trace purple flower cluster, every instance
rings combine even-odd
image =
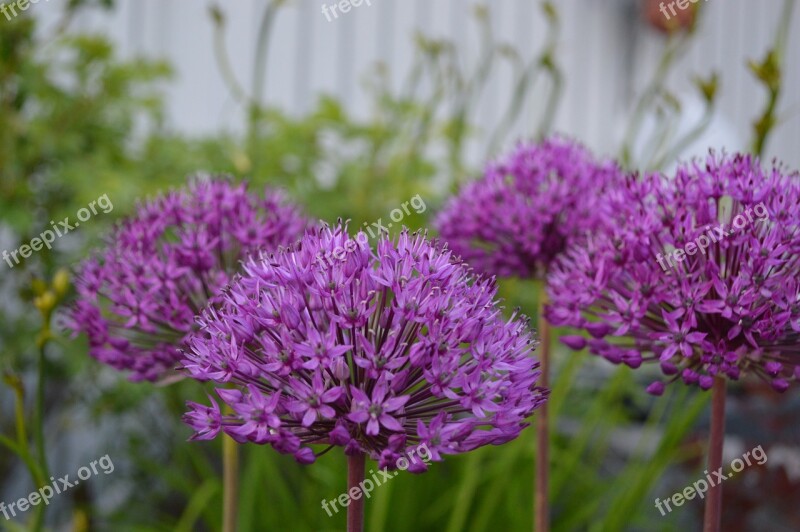
[[[395,241],[383,236],[374,252],[370,247],[351,246],[346,226],[313,230],[292,247],[249,260],[240,276],[224,291],[219,304],[209,306],[200,318],[201,330],[190,342],[192,348],[185,353],[184,367],[192,377],[225,385],[215,391],[233,413],[224,416],[213,397],[209,406],[192,403],[184,419],[196,432],[194,439],[210,439],[223,431],[238,441],[266,444],[307,464],[317,457],[309,445],[341,446],[348,455],[365,453],[389,469],[410,448],[426,443],[434,460],[442,460],[441,455],[465,452],[487,444],[502,444],[516,437],[526,425],[526,418],[546,399],[547,391],[536,385],[538,363],[532,355],[535,344],[526,319],[515,316],[505,321],[495,299],[496,289],[493,280],[476,277],[466,265],[453,259],[449,251],[429,242],[424,235],[403,232]],[[325,268],[316,258],[345,247],[354,251]],[[410,470],[423,471],[427,464],[418,461]]]
[[[120,223],[110,236],[107,246],[88,259],[78,268],[76,286],[79,297],[65,325],[76,333],[84,332],[88,335],[91,356],[119,370],[130,372],[131,381],[155,380],[171,375],[180,357],[179,348],[195,328],[195,317],[238,268],[242,260],[255,251],[289,244],[301,236],[308,223],[280,192],[267,191],[263,198],[249,193],[245,184],[235,185],[221,178],[207,181],[196,179],[185,189],[172,192],[139,206],[136,215]]]
[[[458,196],[450,200],[436,222],[441,235],[455,252],[479,271],[504,277],[541,278],[547,271],[554,258],[576,240],[584,237],[587,231],[595,230],[605,219],[597,207],[598,199],[606,189],[622,181],[620,168],[612,162],[599,162],[582,146],[574,142],[558,138],[551,138],[539,144],[520,144],[508,157],[488,166],[483,178],[467,185]]]
[[[658,175],[628,178],[626,185],[608,194],[609,211],[615,213],[610,231],[595,235],[585,246],[575,247],[554,265],[549,280],[550,305],[547,316],[555,325],[568,325],[588,331],[590,339],[572,335],[561,340],[576,350],[588,346],[593,354],[636,368],[646,361],[658,362],[667,382],[678,380],[709,390],[716,375],[736,380],[752,374],[765,380],[780,392],[800,378],[800,177],[777,166],[765,171],[750,155],[718,156],[712,153],[705,161],[697,161],[679,168],[673,179]],[[673,249],[687,250],[676,258],[676,268],[664,270],[657,259]],[[665,382],[657,380],[648,387],[649,393],[662,394]],[[690,243],[701,241],[704,234],[708,245],[701,248]],[[719,227],[726,234],[717,236],[708,229]],[[768,214],[758,219],[753,214],[760,209]]]

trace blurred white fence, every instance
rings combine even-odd
[[[393,83],[399,83],[414,57],[413,30],[455,41],[474,62],[479,37],[470,11],[478,2],[471,0],[372,0],[329,22],[320,9],[333,0],[291,0],[277,17],[268,58],[266,100],[298,114],[309,109],[321,91],[337,95],[357,114],[369,113],[369,102],[363,87],[363,74],[379,60],[391,70]],[[558,130],[580,138],[603,154],[616,150],[633,96],[653,72],[664,39],[639,18],[630,16],[630,3],[642,0],[556,0],[563,26],[557,57],[566,74],[566,94],[555,122]],[[176,68],[179,79],[168,88],[170,124],[187,133],[205,133],[221,129],[238,132],[243,122],[243,113],[223,84],[214,59],[212,29],[206,0],[119,0],[115,12],[92,14],[78,21],[78,28],[105,32],[114,38],[125,57],[140,54],[168,59]],[[694,92],[689,82],[695,74],[707,75],[712,69],[721,73],[720,109],[707,138],[695,149],[702,152],[709,143],[732,150],[746,147],[751,137],[751,123],[764,106],[766,95],[747,70],[747,59],[761,59],[773,39],[782,0],[711,0],[704,4],[706,10],[697,39],[672,75],[671,86],[680,97]],[[537,51],[544,38],[545,26],[537,0],[488,0],[495,34],[528,56]],[[769,147],[768,156],[775,156],[800,169],[800,36],[791,35],[783,100],[780,106],[782,124]],[[267,0],[221,0],[227,21],[227,45],[233,69],[244,85],[249,87],[257,27]],[[476,118],[479,126],[488,128],[498,119],[511,90],[511,73],[498,68],[481,99]],[[64,0],[35,4],[36,15],[50,23],[56,19]],[[540,102],[529,102],[515,135],[530,134],[530,120]],[[795,9],[794,29],[800,31],[800,9]],[[699,103],[685,107],[687,115],[698,111]]]

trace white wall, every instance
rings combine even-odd
[[[369,113],[368,102],[361,84],[365,71],[378,60],[388,64],[397,83],[411,62],[413,29],[454,40],[474,59],[478,34],[469,12],[477,2],[470,0],[373,0],[329,23],[321,12],[321,5],[334,0],[294,0],[278,17],[269,55],[266,100],[298,113],[308,110],[321,90],[342,97],[355,113]],[[630,0],[557,0],[564,26],[558,55],[567,79],[566,97],[557,117],[557,129],[580,138],[597,150],[607,154],[618,147],[625,115],[631,104],[629,74],[639,89],[655,67],[663,38],[638,21],[624,17],[621,7]],[[107,32],[118,42],[125,57],[140,54],[166,58],[176,66],[179,79],[169,87],[169,112],[173,126],[185,132],[206,133],[221,129],[240,130],[242,114],[220,78],[213,55],[212,26],[207,12],[208,2],[197,0],[119,0],[117,10],[110,15],[92,14],[78,21],[77,27]],[[702,149],[709,143],[734,149],[747,147],[752,119],[762,110],[766,95],[754,81],[745,65],[747,58],[761,58],[772,40],[782,0],[709,0],[699,36],[672,78],[671,85],[679,95],[690,89],[689,78],[716,69],[722,76],[720,112]],[[795,168],[800,168],[800,38],[791,36],[787,78],[780,110],[783,123],[770,144],[769,156],[778,156]],[[256,31],[266,0],[221,0],[228,20],[227,45],[238,78],[249,88]],[[530,55],[544,38],[544,25],[536,0],[489,0],[495,33]],[[510,74],[497,70],[481,102],[476,121],[486,128],[495,122],[510,91]],[[37,15],[49,22],[56,18],[64,0],[34,5]],[[795,10],[794,28],[800,29],[800,8]],[[534,116],[534,109],[529,106],[522,118]],[[527,133],[524,120],[516,134]]]

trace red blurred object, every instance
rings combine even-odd
[[[682,30],[690,29],[695,22],[698,8],[699,2],[692,3],[692,0],[645,0],[644,15],[647,21],[655,28],[665,33],[669,33]],[[683,5],[684,9],[680,9]]]

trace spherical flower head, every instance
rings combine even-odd
[[[679,380],[709,390],[716,375],[736,381],[746,376],[760,377],[781,392],[800,379],[800,334],[800,179],[797,174],[787,174],[779,165],[765,171],[756,159],[746,155],[718,156],[712,152],[706,160],[681,166],[672,180],[660,175],[629,178],[626,185],[606,195],[611,212],[617,213],[612,230],[596,234],[586,245],[573,248],[557,262],[548,280],[551,302],[547,315],[553,323],[586,329],[591,339],[573,335],[562,340],[576,350],[587,346],[592,353],[635,368],[646,362],[658,362],[667,382]],[[648,391],[659,396],[665,390],[663,381],[650,384]]]
[[[311,230],[295,246],[248,261],[241,275],[223,292],[222,301],[203,312],[200,333],[192,339],[183,363],[191,377],[220,384],[217,393],[233,414],[221,415],[218,408],[191,404],[186,419],[199,439],[223,431],[240,442],[268,444],[281,453],[292,454],[302,463],[312,462],[316,456],[310,445],[342,446],[346,455],[365,453],[391,470],[405,451],[425,445],[434,461],[443,455],[466,452],[487,444],[500,444],[516,437],[526,425],[526,418],[545,400],[547,392],[536,385],[538,363],[532,355],[535,344],[526,319],[515,315],[506,320],[502,317],[493,280],[474,276],[470,269],[423,235],[404,232],[394,241],[384,236],[372,251],[363,232],[350,239],[344,226]],[[418,463],[408,470],[423,471],[427,463]]]
[[[243,259],[253,252],[289,244],[301,236],[309,223],[281,192],[268,190],[263,196],[249,193],[246,184],[236,185],[225,179],[217,178],[209,180],[194,179],[187,188],[172,192],[140,205],[135,215],[117,225],[108,239],[107,245],[79,266],[76,277],[77,301],[66,320],[67,329],[88,334],[90,356],[117,369],[128,372],[132,381],[153,381],[181,374],[175,372],[181,345],[196,327],[194,318],[240,266]]]
[[[599,162],[580,144],[560,138],[551,138],[539,144],[522,143],[508,156],[488,166],[482,179],[468,184],[459,195],[450,200],[436,221],[437,228],[454,252],[480,272],[505,277],[539,278],[545,274],[553,260],[575,240],[583,238],[588,231],[595,230],[606,218],[595,204],[604,190],[623,179],[619,167],[612,162]]]

